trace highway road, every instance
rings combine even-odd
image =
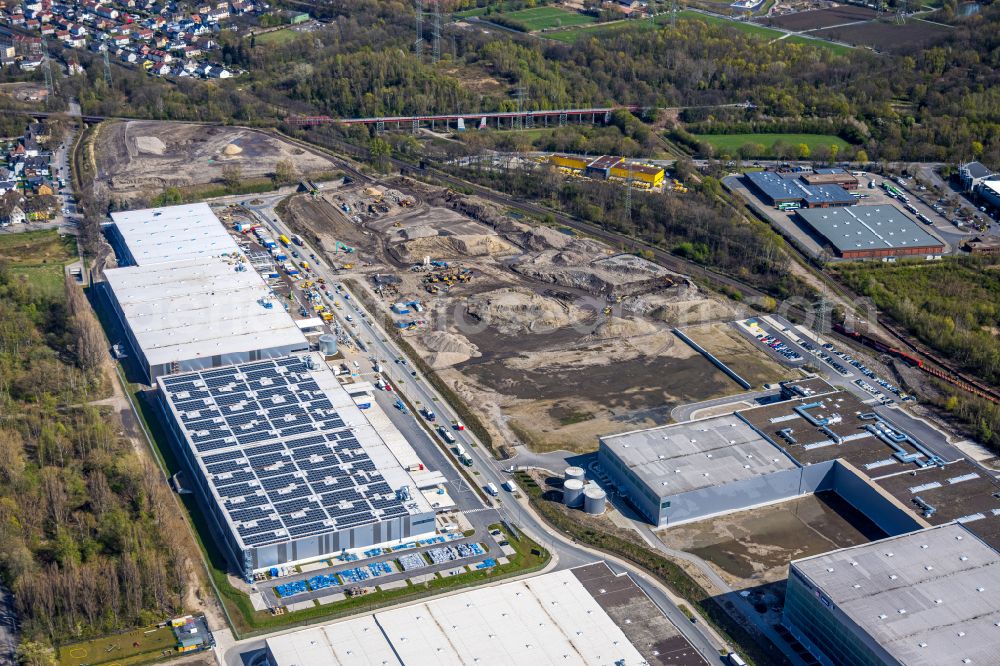
[[[579,545],[551,531],[533,511],[525,498],[518,500],[501,490],[501,496],[490,500],[493,506],[508,523],[516,526],[549,550],[557,560],[557,568],[569,568],[607,558],[613,569],[628,572],[703,656],[711,663],[719,663],[720,639],[701,622],[692,624],[679,609],[676,602],[666,590],[635,568]],[[436,413],[440,423],[458,422],[458,416],[450,405],[441,397],[420,372],[416,372],[399,348],[345,285],[342,292],[351,296],[343,301],[347,311],[333,310],[341,326],[357,334],[367,347],[366,353],[348,351],[349,361],[370,362],[370,358],[378,359],[384,370],[383,374],[395,391],[401,393],[416,408],[430,406]],[[478,472],[477,482],[495,484],[498,488],[509,476],[481,442],[468,430],[452,432],[474,459],[473,471]],[[243,665],[241,654],[263,648],[263,637],[236,643],[226,649],[225,662],[231,666]],[[272,210],[277,201],[272,198],[257,210],[259,217],[276,235],[292,233]],[[317,276],[325,279],[328,285],[340,284],[346,276],[333,273],[323,260],[314,270]],[[305,256],[316,251],[307,244],[303,248]],[[446,460],[451,467],[457,469],[449,453]],[[352,314],[352,322],[346,322],[345,314]]]

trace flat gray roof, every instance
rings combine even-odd
[[[237,244],[206,203],[189,204],[111,213],[112,220],[137,265],[145,265],[221,255],[239,250]]]
[[[662,497],[670,496],[710,486],[718,486],[797,467],[794,462],[735,415],[731,414],[604,437],[600,440],[655,493]]]
[[[803,575],[839,609],[903,664],[1000,664],[1000,554],[958,523],[934,528],[840,550],[793,562],[791,568]]]
[[[303,349],[308,347],[308,342],[279,299],[275,298],[258,273],[251,269],[237,270],[238,262],[228,258],[208,256],[185,261],[125,267],[105,271],[105,276],[140,348],[150,366],[234,353],[294,346]]]
[[[797,211],[798,215],[842,253],[856,251],[913,248],[943,248],[943,243],[921,228],[901,211],[890,205],[868,205],[839,208],[815,209],[802,209]]]

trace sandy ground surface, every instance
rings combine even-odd
[[[0,95],[8,96],[22,102],[32,102],[42,103],[47,96],[47,90],[44,85],[31,82],[14,82],[0,84]]]
[[[800,376],[798,372],[780,364],[763,353],[729,323],[718,322],[686,328],[684,333],[754,386],[796,378]]]
[[[656,533],[667,546],[692,553],[708,561],[733,588],[746,589],[782,581],[787,578],[787,565],[792,560],[870,541],[884,536],[870,521],[833,493],[819,493],[776,504],[664,529]]]
[[[137,121],[125,121],[103,125],[99,135],[96,156],[98,172],[114,198],[130,200],[155,195],[169,187],[186,188],[210,184],[221,180],[224,168],[230,165],[239,166],[245,179],[265,177],[273,173],[279,161],[290,160],[301,175],[334,171],[336,167],[332,161],[262,132],[243,128]]]
[[[498,443],[525,444],[538,451],[565,449],[584,452],[596,449],[598,435],[667,423],[672,406],[738,392],[739,387],[670,332],[671,326],[730,321],[738,315],[728,302],[700,290],[687,279],[632,255],[622,255],[600,242],[519,220],[485,202],[401,179],[379,188],[352,186],[327,189],[319,197],[295,196],[285,205],[285,218],[295,231],[321,244],[331,265],[353,264],[349,272],[361,278],[388,310],[394,302],[421,301],[422,311],[393,316],[397,322],[415,324],[405,338],[460,396],[482,413]],[[743,341],[723,335],[716,348],[748,360],[755,352],[763,363],[773,363]],[[354,254],[332,253],[338,242],[352,246]],[[428,266],[425,261],[445,262],[447,266]]]

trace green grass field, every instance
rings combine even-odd
[[[774,39],[783,35],[783,32],[751,23],[726,19],[688,10],[683,10],[678,14],[682,18],[692,20],[699,20],[711,25],[723,25],[760,38]]]
[[[175,653],[176,638],[170,627],[158,628],[154,626],[68,645],[60,648],[58,655],[58,666],[126,666],[151,662]]]
[[[0,235],[0,264],[6,264],[13,275],[22,276],[32,287],[52,297],[62,294],[64,289],[64,266],[76,258],[76,247],[72,237],[61,238],[56,230],[40,230],[20,233],[9,233]]]
[[[587,25],[596,22],[597,18],[555,7],[537,7],[497,15],[519,22],[526,26],[530,31],[534,31],[567,26]]]
[[[778,141],[782,141],[793,146],[804,143],[809,146],[810,150],[814,151],[820,146],[827,146],[836,145],[842,151],[850,145],[839,137],[832,135],[800,134],[730,134],[704,135],[696,135],[699,140],[709,143],[721,154],[735,155],[740,147],[748,143],[763,144],[769,152]]]
[[[793,35],[781,40],[786,42],[808,46],[823,48],[831,51],[837,55],[844,55],[850,53],[854,47],[849,46],[828,41],[801,36]]]
[[[293,40],[302,33],[288,28],[278,30],[259,35],[254,38],[257,45],[283,45]]]
[[[625,20],[609,23],[591,24],[572,27],[562,30],[546,33],[545,38],[570,43],[585,37],[598,37],[610,35],[623,30],[632,30],[641,31],[654,29],[669,22],[669,15],[662,14],[649,19],[627,21]]]
[[[461,11],[455,12],[451,15],[455,18],[459,19],[472,17],[484,15],[487,9],[486,7],[479,7],[477,8],[469,9]]]
[[[587,25],[568,28],[564,30],[554,31],[545,35],[548,38],[570,43],[584,37],[609,35],[622,30],[651,30],[669,24],[670,20],[669,12],[647,19],[615,22],[608,24]],[[699,20],[711,25],[723,25],[760,38],[775,39],[785,33],[755,24],[721,18],[689,10],[681,10],[678,15],[681,20]]]

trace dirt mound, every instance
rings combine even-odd
[[[481,355],[477,347],[462,336],[444,331],[432,331],[420,340],[431,353],[428,361],[433,368],[439,369],[459,364]]]
[[[532,229],[520,233],[517,240],[527,249],[534,249],[536,253],[523,256],[509,266],[515,271],[529,278],[562,286],[586,290],[592,294],[621,296],[658,290],[673,285],[675,280],[669,278],[669,272],[661,267],[631,255],[611,255],[607,245],[589,239],[569,238],[553,230]],[[538,250],[542,245],[547,248]]]
[[[583,313],[573,306],[540,295],[526,289],[505,288],[473,296],[467,304],[469,314],[497,329],[503,334],[512,335],[523,331],[532,332],[549,331],[566,326],[580,319]]]
[[[403,239],[408,240],[436,237],[438,233],[436,230],[429,226],[421,225],[401,230],[400,235]]]
[[[231,143],[225,146],[222,152],[226,156],[235,156],[241,154],[243,151],[243,149],[237,145]]]
[[[597,340],[606,339],[618,339],[622,340],[634,337],[652,335],[662,331],[663,327],[639,318],[631,318],[609,317],[597,325],[590,337]]]
[[[166,145],[159,137],[153,136],[136,136],[135,141],[136,147],[140,153],[151,154],[160,156],[164,154],[166,150]]]
[[[465,235],[439,236],[416,238],[396,245],[394,249],[403,261],[417,261],[427,256],[449,259],[465,257],[481,257],[511,254],[515,251],[513,247],[498,237],[490,235]]]
[[[514,223],[511,229],[506,229],[504,235],[512,241],[528,250],[535,251],[542,251],[548,249],[564,249],[574,241],[573,237],[547,227],[533,227],[519,223]]]

